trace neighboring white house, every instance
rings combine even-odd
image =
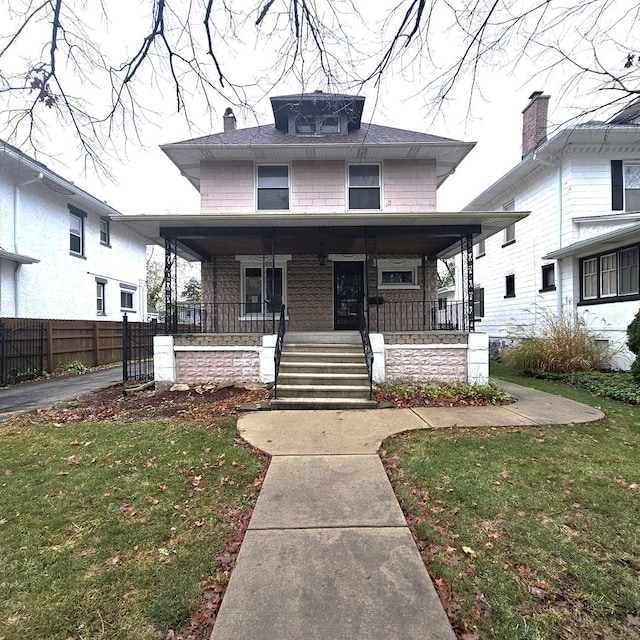
[[[58,175],[9,144],[0,141],[0,317],[67,319],[119,320],[125,312],[134,320],[146,321],[146,269],[145,238],[119,222],[122,214]]]
[[[566,128],[547,140],[547,112],[549,96],[535,91],[523,113],[523,154],[521,162],[467,205],[463,211],[530,210],[530,216],[506,228],[503,233],[476,243],[474,250],[475,315],[477,327],[488,333],[491,344],[498,347],[510,341],[518,326],[532,328],[542,322],[544,314],[585,313],[591,327],[601,330],[604,339],[623,347],[626,343],[626,328],[640,307],[639,257],[640,239],[640,107],[635,103],[606,122],[591,122]],[[626,369],[632,360],[627,350],[616,358],[615,366]]]

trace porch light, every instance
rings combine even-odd
[[[318,260],[318,263],[321,267],[326,265],[327,256],[324,251],[322,245],[319,252],[317,256]]]

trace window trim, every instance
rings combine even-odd
[[[291,164],[281,162],[277,163],[260,163],[255,165],[255,190],[254,194],[255,200],[255,208],[256,212],[289,211],[291,210]],[[287,207],[283,209],[259,208],[259,196],[260,190],[270,190],[283,189],[283,187],[260,187],[260,167],[286,167],[287,171]]]
[[[473,304],[474,320],[480,321],[485,315],[485,302],[484,287],[474,287],[473,292]],[[478,298],[476,301],[476,291],[478,294]]]
[[[137,291],[136,286],[123,283],[120,283],[120,311],[129,313],[131,312],[135,313],[136,311],[135,302],[136,304],[135,295]],[[123,294],[130,295],[131,297],[131,306],[129,307],[123,305]]]
[[[420,286],[418,279],[418,270],[421,265],[421,259],[377,259],[377,266],[378,288],[388,290],[392,289],[411,290],[419,290]],[[393,272],[412,272],[412,283],[383,283],[383,272]]]
[[[539,290],[540,293],[544,292],[555,291],[556,289],[556,284],[555,263],[550,263],[541,266],[541,287]],[[553,284],[545,284],[546,276],[550,272],[552,275]]]
[[[103,278],[95,278],[96,288],[96,315],[101,316],[106,316],[106,288],[107,280]]]
[[[100,226],[99,229],[100,243],[102,246],[111,247],[110,240],[111,240],[110,229],[110,220],[105,217],[101,217],[99,222]],[[106,236],[106,240],[103,240],[103,224],[104,226],[104,235]]]
[[[243,311],[246,299],[245,269],[252,268],[269,269],[273,267],[282,269],[282,302],[287,310],[287,281],[288,277],[287,268],[287,264],[292,258],[292,254],[281,254],[275,256],[275,266],[271,255],[267,256],[253,255],[236,255],[235,260],[240,263],[240,289],[241,311],[239,318],[240,321],[251,321],[271,318],[273,313],[247,313]],[[261,275],[262,296],[264,302],[266,281],[264,271]],[[280,313],[279,311],[275,313],[275,318],[280,318]],[[285,310],[285,319],[289,318]]]
[[[69,244],[69,251],[70,255],[77,257],[85,258],[85,220],[87,216],[87,213],[77,208],[72,205],[68,205],[69,217],[69,243],[71,243],[71,236],[79,238],[80,242],[80,251],[75,251],[71,248],[71,244]],[[77,219],[79,221],[80,231],[79,235],[72,233],[71,224],[72,217]]]
[[[475,258],[477,259],[485,256],[486,254],[486,240],[484,239],[480,239],[476,245],[476,253]]]
[[[640,161],[634,160],[625,161],[621,160],[611,160],[611,205],[612,211],[619,211],[625,213],[632,213],[637,212],[637,209],[632,209],[627,206],[627,192],[625,167],[630,166],[640,166]]]
[[[516,298],[515,283],[515,274],[509,274],[505,276],[505,292],[504,299],[511,298]]]
[[[609,250],[579,258],[579,270],[580,286],[578,306],[640,300],[640,243],[616,248],[613,252]],[[637,257],[636,262],[631,268],[635,268],[635,286],[636,292],[630,293],[621,293],[621,282],[622,273],[620,265],[620,253],[630,250],[634,251]],[[602,258],[615,254],[616,260],[616,294],[602,294]],[[586,277],[590,277],[595,284],[595,292],[593,296],[585,297]],[[585,273],[585,267],[589,264],[595,265],[595,271],[589,274]]]
[[[347,211],[382,211],[383,195],[383,182],[382,163],[370,162],[363,162],[359,163],[352,162],[347,163],[346,172],[346,192]],[[364,166],[374,166],[378,167],[378,182],[377,186],[378,192],[378,208],[355,208],[351,207],[351,189],[356,189],[375,188],[377,187],[371,187],[351,185],[351,175],[350,168],[353,166],[357,167]]]

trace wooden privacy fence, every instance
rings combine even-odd
[[[111,321],[63,320],[29,320],[13,318],[0,318],[0,323],[9,331],[23,327],[27,323],[41,323],[43,327],[43,336],[42,343],[43,371],[52,373],[59,365],[78,360],[88,367],[121,362],[123,358],[123,323]],[[20,341],[20,334],[14,332],[14,339]],[[20,350],[19,342],[16,348]]]

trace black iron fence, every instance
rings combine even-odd
[[[443,331],[468,331],[468,320],[465,315],[465,304],[461,301],[450,301],[442,299],[434,301],[409,301],[385,302],[370,306],[368,311],[369,331],[374,333],[395,332]]]
[[[280,316],[280,306],[276,309],[268,303],[214,303],[204,302],[184,303],[180,302],[174,307],[171,315],[174,319],[173,331],[168,325],[167,330],[173,333],[252,333],[273,334],[277,332]]]
[[[154,336],[158,335],[158,324],[156,320],[149,322],[130,322],[124,315],[122,328],[123,332],[123,381],[132,380],[145,381],[154,379],[153,340]]]
[[[285,311],[285,305],[282,305],[280,313],[280,317],[275,348],[274,355],[275,374],[274,395],[277,399],[277,385],[282,352],[284,342],[284,338],[286,330]]]
[[[26,320],[10,327],[0,321],[0,386],[10,385],[41,376],[44,370],[44,347],[45,331],[43,322],[31,320]]]
[[[267,303],[223,303],[196,302],[176,304],[169,316],[175,319],[173,326],[169,324],[165,325],[166,333],[250,333],[273,334],[278,331],[280,310]],[[377,304],[370,304],[368,311],[368,319],[369,331],[373,333],[424,331],[468,331],[468,319],[465,314],[465,304],[461,301],[450,301],[442,299],[433,301],[416,300],[410,301],[382,301]]]

